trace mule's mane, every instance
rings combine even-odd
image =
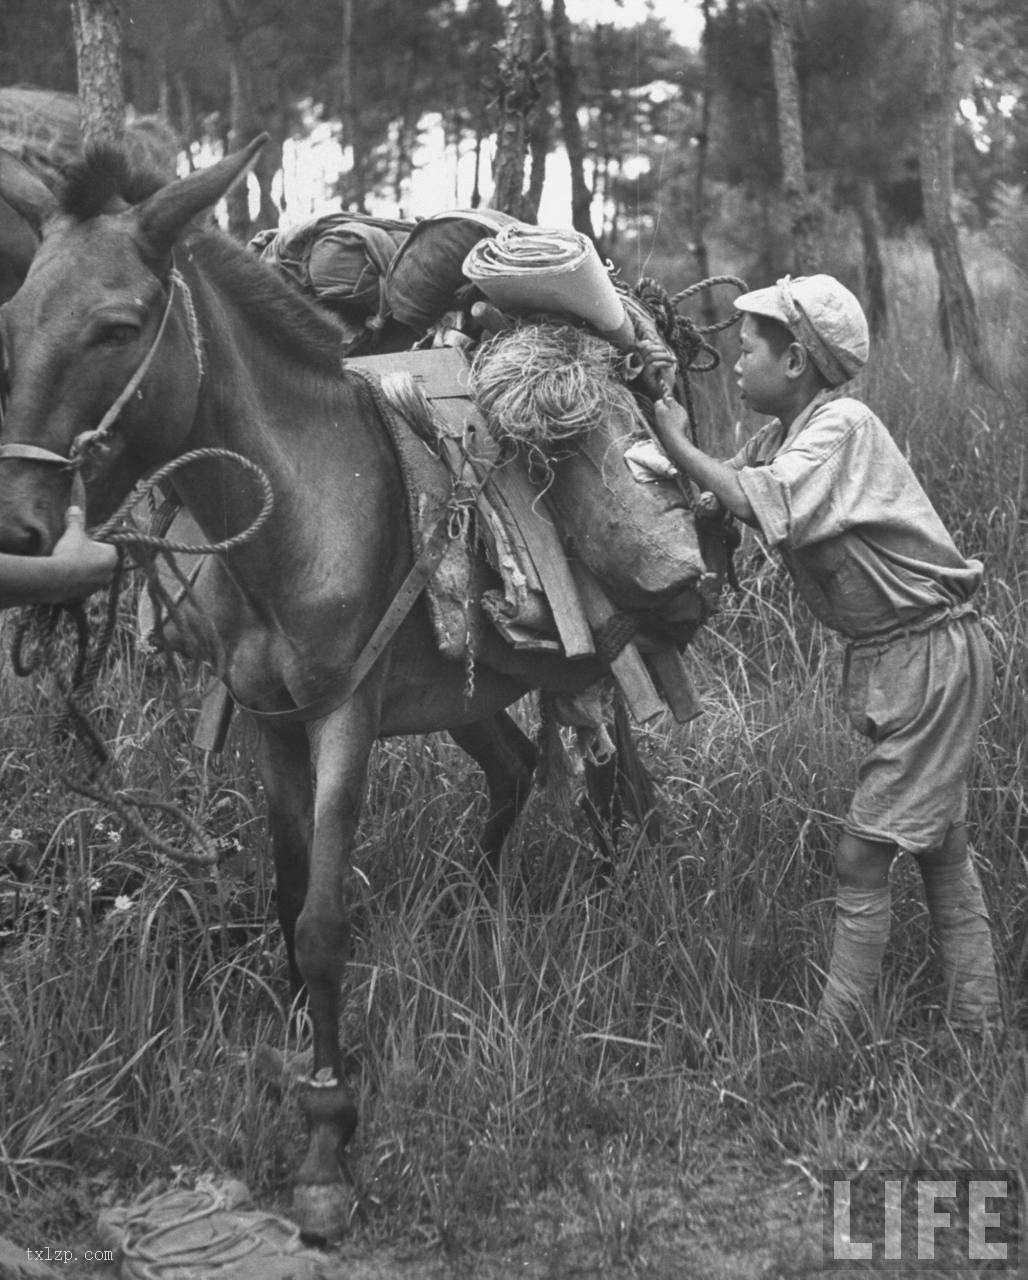
[[[65,172],[59,194],[60,206],[63,212],[80,221],[87,221],[121,204],[132,205],[144,200],[165,184],[166,178],[152,168],[132,166],[126,149],[107,143],[87,145],[82,159],[73,163]]]
[[[190,239],[190,249],[197,264],[211,280],[245,312],[249,324],[273,340],[276,352],[294,358],[332,377],[339,378],[344,331],[332,316],[320,309],[255,255],[220,231],[204,230]]]

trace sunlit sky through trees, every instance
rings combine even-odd
[[[442,151],[439,132],[428,121],[415,160],[416,167],[402,208],[398,210],[394,200],[372,199],[370,210],[383,216],[421,217],[468,204],[472,193],[474,161],[469,138],[460,157]],[[332,189],[334,179],[346,162],[338,148],[338,127],[327,124],[313,126],[311,134],[300,143],[287,142],[283,162],[287,201],[282,225],[290,225],[316,214],[339,208]],[[698,0],[566,0],[567,13],[572,22],[590,25],[609,22],[627,28],[644,22],[649,14],[664,21],[675,40],[690,47],[698,47],[702,26],[702,11]],[[549,159],[539,219],[541,225],[570,226],[570,181],[560,148]],[[491,190],[490,155],[483,154],[480,182],[486,201]]]

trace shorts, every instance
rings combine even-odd
[[[856,789],[843,827],[848,833],[866,839],[891,843],[915,855],[942,846],[950,827],[966,819],[968,772],[977,734],[992,686],[992,657],[976,614],[972,612],[916,633],[900,633],[882,643],[862,642],[848,646],[843,677],[843,706],[852,725],[873,744],[860,763]]]

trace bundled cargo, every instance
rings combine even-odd
[[[315,218],[286,230],[261,231],[251,241],[251,248],[306,293],[354,325],[375,329],[384,326],[388,311],[383,284],[391,263],[415,225],[409,222],[338,211]]]
[[[570,325],[524,324],[479,346],[471,366],[471,391],[492,432],[529,456],[536,479],[569,556],[587,566],[619,609],[646,616],[667,631],[680,625],[689,633],[710,609],[701,584],[707,572],[695,522],[685,491],[671,474],[649,473],[642,484],[626,457],[643,440],[653,441],[634,396],[621,379],[611,346],[605,340]]]
[[[77,95],[19,85],[0,88],[0,146],[14,155],[53,187],[65,170],[82,157],[81,106]],[[170,126],[158,116],[132,114],[127,120],[122,142],[132,166],[148,170],[168,180],[177,176],[178,140]]]
[[[464,271],[465,259],[472,248],[481,240],[495,236],[502,228],[519,223],[510,215],[489,209],[445,211],[419,221],[390,265],[385,285],[386,302],[392,315],[420,335],[426,332],[454,307],[455,296],[469,280]]]

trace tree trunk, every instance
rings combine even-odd
[[[547,161],[552,145],[552,123],[549,105],[552,95],[549,60],[547,55],[545,26],[541,7],[537,9],[535,39],[533,50],[533,65],[538,69],[540,98],[535,108],[530,113],[527,121],[530,164],[529,179],[524,192],[521,217],[526,221],[534,224],[538,222],[538,212],[545,180]]]
[[[474,153],[473,180],[472,192],[470,200],[470,207],[477,210],[481,205],[482,200],[481,185],[481,162],[483,139],[482,130],[476,129]]]
[[[815,218],[807,187],[799,88],[794,55],[794,23],[793,0],[766,0],[766,9],[770,18],[772,59],[777,108],[776,113],[784,198],[789,212],[794,261],[793,268],[796,274],[808,274],[816,269]]]
[[[975,303],[964,270],[952,209],[953,181],[953,119],[956,103],[955,82],[957,0],[931,0],[921,7],[925,16],[926,73],[920,156],[922,194],[926,231],[939,278],[939,319],[942,339],[956,371],[964,358],[979,376],[987,377]]]
[[[125,124],[125,106],[122,65],[122,32],[120,14],[115,0],[72,0],[71,7],[78,73],[78,87],[81,106],[81,130],[84,143],[103,142],[119,143],[123,137]]]
[[[593,191],[585,180],[585,146],[578,114],[579,96],[577,72],[572,55],[571,31],[564,0],[552,0],[551,28],[553,36],[553,70],[559,105],[562,133],[570,170],[572,227],[595,242],[591,213]]]
[[[251,121],[253,117],[253,92],[250,72],[243,47],[244,29],[231,0],[218,0],[218,7],[229,56],[229,77],[230,99],[229,122],[226,143],[229,150],[233,151],[242,147],[252,134]],[[227,194],[226,201],[229,234],[245,243],[250,237],[252,227],[249,206],[248,182],[244,180],[235,185]]]
[[[353,43],[354,0],[343,0],[342,17],[342,48],[340,70],[340,86],[342,133],[343,146],[350,150],[351,167],[348,175],[342,175],[340,181],[340,199],[342,208],[365,213],[367,196],[365,171],[366,167],[365,156],[354,87],[353,64]]]
[[[539,94],[533,57],[541,13],[540,0],[512,0],[507,12],[504,44],[500,54],[498,103],[499,115],[497,130],[492,207],[521,218],[525,210],[524,185],[529,116],[538,101]]]
[[[547,162],[552,143],[552,132],[550,118],[546,112],[538,112],[530,122],[529,135],[529,148],[531,163],[529,180],[523,197],[521,218],[532,224],[538,223],[538,214],[545,179]]]
[[[230,119],[227,143],[229,151],[235,151],[243,145],[244,130],[242,122],[247,112],[247,74],[240,44],[229,39]],[[249,241],[251,230],[248,181],[245,179],[233,186],[226,196],[226,204],[229,234],[243,242]]]
[[[884,279],[884,268],[880,245],[881,235],[877,196],[874,181],[864,178],[857,182],[854,198],[854,203],[860,225],[863,253],[866,310],[871,336],[884,337],[888,329],[888,315]]]
[[[191,144],[196,140],[196,117],[188,77],[180,70],[175,73],[174,84],[178,108],[179,131],[183,141],[189,169],[194,169],[193,153]]]
[[[707,211],[706,198],[706,170],[709,146],[709,137],[713,88],[711,8],[711,0],[702,0],[702,11],[704,23],[702,42],[704,65],[701,93],[699,127],[695,134],[696,150],[696,164],[694,176],[693,224],[694,236],[692,247],[700,279],[705,280],[711,276],[706,238]],[[717,313],[711,289],[701,290],[701,307],[704,324],[709,326],[717,323]]]

